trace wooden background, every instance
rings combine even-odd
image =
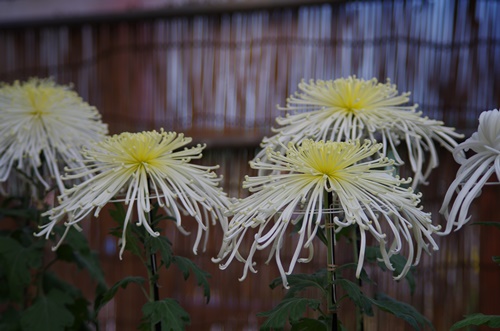
[[[287,96],[295,91],[300,79],[332,79],[354,75],[367,79],[375,77],[382,81],[389,77],[401,92],[412,91],[411,98],[428,117],[442,120],[468,137],[477,129],[477,118],[482,111],[499,108],[500,99],[500,2],[494,0],[460,1],[443,0],[421,1],[364,1],[301,5],[296,1],[274,7],[260,1],[243,6],[219,0],[215,7],[206,2],[179,1],[175,8],[144,11],[137,9],[103,15],[49,16],[14,21],[0,20],[0,81],[10,82],[34,76],[53,77],[59,83],[71,83],[84,99],[98,108],[113,133],[164,128],[184,133],[208,144],[203,163],[220,165],[226,191],[232,196],[244,196],[240,183],[263,136],[268,135],[278,113],[276,104],[284,105]],[[466,225],[461,231],[438,239],[440,250],[431,256],[424,256],[416,271],[417,291],[412,297],[405,282],[395,283],[389,274],[369,269],[370,274],[378,283],[378,289],[413,305],[434,323],[437,330],[446,330],[465,314],[476,312],[500,314],[500,268],[491,261],[491,255],[500,255],[499,231]],[[184,282],[175,268],[161,273],[161,295],[177,298],[192,317],[191,330],[256,330],[260,322],[255,313],[271,309],[284,293],[280,290],[270,290],[267,284],[279,274],[274,264],[265,265],[263,254],[258,262],[258,272],[240,283],[241,265],[235,264],[223,272],[209,259],[217,254],[221,233],[216,229],[212,232],[208,249],[194,257],[191,248],[194,238],[181,236],[173,227],[164,231],[173,242],[177,254],[192,258],[203,268],[211,273],[212,300],[206,305],[193,279]],[[144,275],[140,262],[130,255],[119,261],[115,240],[107,234],[113,224],[105,217],[85,224],[85,229],[94,249],[99,251],[109,284],[129,275]],[[144,298],[138,289],[130,286],[116,297],[101,314],[102,330],[135,330],[139,322]],[[429,185],[423,188],[425,209],[432,212],[435,223],[444,222],[438,212],[442,199],[458,168],[447,151],[441,150],[441,164],[433,173]],[[488,186],[472,208],[473,220],[500,221],[497,205],[500,195],[499,186]],[[376,313],[375,317],[365,319],[365,330],[412,330],[409,326],[385,313]],[[325,253],[320,251],[311,264],[300,266],[296,271],[305,272],[324,267]],[[85,285],[87,274],[61,270]],[[349,323],[352,314],[348,305],[339,313]],[[341,244],[336,252],[347,262],[350,257]]]

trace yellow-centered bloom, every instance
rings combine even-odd
[[[463,225],[469,221],[468,212],[472,201],[481,194],[481,190],[494,173],[496,173],[497,181],[500,181],[500,111],[496,109],[480,113],[478,131],[473,133],[471,137],[456,147],[453,154],[457,163],[461,165],[458,171],[455,179],[449,187],[444,199],[440,212],[445,216],[447,223],[445,230],[442,234],[450,234],[454,225],[458,231]],[[468,150],[472,150],[475,154],[467,158],[464,155]]]
[[[320,227],[325,227],[324,217],[334,212],[333,223],[336,231],[351,225],[359,227],[361,241],[357,274],[358,278],[363,265],[366,245],[366,233],[370,233],[379,244],[381,254],[387,267],[393,271],[389,258],[394,254],[400,253],[405,240],[407,244],[408,263],[397,278],[404,277],[412,264],[418,263],[422,250],[428,251],[429,242],[434,249],[438,248],[431,235],[439,229],[431,223],[430,214],[422,211],[418,206],[420,195],[415,194],[411,188],[404,188],[400,185],[410,182],[391,175],[393,162],[387,158],[373,158],[383,146],[366,140],[362,145],[359,141],[340,142],[303,140],[300,146],[290,143],[283,154],[270,148],[266,150],[266,160],[257,160],[251,163],[252,168],[272,173],[264,176],[246,177],[242,187],[250,189],[251,195],[235,203],[230,212],[234,215],[225,234],[222,247],[216,262],[223,262],[221,268],[225,269],[234,258],[244,263],[243,280],[249,270],[255,272],[253,258],[256,251],[271,247],[268,262],[274,256],[285,285],[287,275],[293,272],[296,262],[309,262],[313,256],[312,241]],[[289,226],[299,227],[297,246],[286,271],[281,258],[281,249],[286,238],[285,232]],[[247,257],[243,256],[241,245],[246,234],[254,231],[254,240]],[[325,207],[326,194],[332,196],[333,205]],[[310,250],[308,256],[299,258],[302,249]]]
[[[47,79],[31,79],[25,82],[15,82],[11,85],[5,84],[0,86],[0,182],[5,182],[12,179],[11,174],[13,167],[33,182],[40,182],[48,191],[54,183],[62,193],[64,187],[59,175],[64,166],[75,167],[82,166],[81,148],[94,140],[102,140],[107,133],[107,126],[101,122],[101,117],[97,110],[85,102],[68,86],[57,85],[54,81]],[[16,190],[11,187],[8,191]]]
[[[425,182],[431,170],[437,166],[439,161],[434,140],[451,151],[457,144],[453,138],[463,137],[456,133],[453,128],[443,126],[443,122],[429,119],[416,110],[418,105],[407,105],[409,93],[399,94],[395,86],[388,81],[384,85],[375,79],[365,80],[354,77],[333,80],[301,82],[298,87],[300,91],[288,98],[286,107],[279,108],[287,112],[286,117],[280,117],[276,120],[280,127],[274,130],[277,134],[264,139],[262,144],[263,150],[255,157],[265,159],[267,147],[282,151],[287,142],[300,143],[303,139],[342,141],[361,139],[377,140],[383,144],[381,151],[384,156],[392,155],[398,164],[402,164],[404,157],[400,156],[396,148],[401,142],[405,142],[409,162],[413,173],[413,187]]]
[[[138,219],[137,226],[143,225],[152,237],[160,235],[149,224],[147,214],[152,208],[151,201],[157,201],[168,213],[176,218],[178,226],[181,227],[181,211],[195,218],[198,224],[198,231],[193,250],[195,254],[204,231],[208,231],[209,219],[214,225],[217,220],[221,222],[222,228],[226,227],[227,219],[223,214],[229,204],[226,195],[218,186],[221,179],[213,171],[217,166],[204,166],[190,163],[192,159],[201,159],[204,146],[200,145],[190,148],[183,147],[193,140],[177,133],[161,131],[135,133],[123,133],[113,136],[93,145],[84,151],[85,167],[69,169],[63,179],[68,180],[91,177],[80,184],[66,190],[59,205],[46,213],[51,222],[43,226],[38,236],[49,236],[54,226],[69,215],[71,219],[64,224],[69,227],[79,222],[92,212],[96,218],[101,210],[109,201],[122,200],[128,206],[122,236],[120,258],[125,248],[127,227],[135,207]]]

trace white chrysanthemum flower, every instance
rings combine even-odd
[[[324,227],[323,217],[332,210],[324,210],[324,194],[331,194],[336,209],[342,211],[341,218],[334,217],[334,225],[337,231],[352,224],[359,227],[361,240],[357,273],[358,278],[363,265],[366,243],[366,232],[370,233],[378,241],[382,257],[387,267],[394,271],[389,260],[390,256],[400,253],[404,242],[407,242],[408,259],[405,268],[397,278],[404,277],[412,264],[418,264],[422,250],[428,251],[428,242],[437,250],[438,248],[431,235],[440,228],[432,225],[429,213],[423,212],[418,206],[420,195],[415,194],[411,188],[404,188],[400,185],[409,182],[392,175],[392,161],[384,157],[365,161],[381,149],[382,145],[366,141],[363,145],[358,142],[340,142],[303,140],[299,147],[291,143],[285,148],[286,154],[267,149],[267,160],[251,162],[251,167],[258,170],[272,171],[271,175],[251,177],[246,176],[243,186],[253,194],[236,202],[231,211],[235,215],[229,224],[217,262],[226,261],[220,266],[225,269],[235,257],[245,263],[242,279],[246,277],[248,270],[255,272],[253,258],[256,251],[272,246],[268,261],[274,255],[284,283],[286,286],[286,276],[292,272],[296,262],[309,262],[313,256],[312,241],[319,227]],[[298,243],[286,272],[281,260],[281,249],[286,237],[285,232],[289,226],[297,226],[301,227],[298,233]],[[246,234],[256,228],[254,240],[247,257],[243,257],[240,251],[240,247]],[[309,250],[309,257],[299,258],[300,252],[304,248]],[[387,241],[391,241],[388,248]]]
[[[73,91],[67,86],[58,85],[52,80],[34,78],[22,83],[17,81],[10,85],[5,84],[0,86],[0,182],[12,181],[11,174],[13,168],[32,181],[39,181],[47,190],[55,183],[61,192],[64,187],[59,175],[64,166],[77,167],[81,166],[81,148],[94,140],[102,140],[107,133],[107,126],[101,122],[101,117],[97,110],[85,102]]]
[[[449,187],[444,199],[440,212],[444,215],[447,220],[447,224],[443,234],[449,234],[455,225],[457,231],[469,220],[468,213],[469,208],[473,200],[480,195],[482,188],[495,172],[498,180],[500,180],[500,111],[496,109],[480,113],[478,131],[473,133],[471,137],[462,143],[455,147],[453,154],[457,163],[461,165],[458,171],[455,179]],[[470,150],[476,153],[468,158],[463,155]],[[455,198],[450,210],[450,204],[454,196]]]
[[[398,94],[396,87],[388,80],[386,84],[380,83],[375,79],[365,80],[354,77],[325,81],[321,80],[306,82],[302,81],[298,86],[300,90],[287,99],[287,106],[279,109],[287,111],[286,116],[277,118],[277,122],[281,127],[273,129],[277,134],[264,139],[262,144],[263,150],[255,157],[265,159],[265,149],[269,147],[279,150],[289,142],[300,143],[303,139],[342,141],[361,139],[377,140],[383,144],[382,155],[389,156],[389,150],[398,164],[402,164],[403,160],[396,148],[401,142],[405,142],[409,160],[413,174],[413,188],[425,182],[431,170],[437,166],[439,161],[434,139],[450,151],[457,145],[455,138],[463,137],[451,128],[443,126],[443,122],[429,119],[416,110],[418,105],[404,106],[409,100],[409,93]],[[429,160],[425,159],[429,153]]]
[[[137,226],[143,225],[152,237],[160,234],[152,229],[147,219],[147,214],[152,208],[151,200],[156,201],[176,219],[179,227],[181,226],[181,211],[195,218],[198,223],[198,231],[193,250],[195,254],[204,230],[208,232],[209,218],[215,225],[216,219],[220,221],[224,230],[227,225],[227,218],[222,214],[227,210],[229,203],[225,194],[218,186],[221,179],[212,170],[217,168],[189,163],[193,159],[201,159],[204,146],[200,145],[190,148],[183,147],[193,140],[177,133],[161,131],[135,133],[123,133],[115,135],[95,144],[84,151],[85,159],[85,167],[66,170],[65,180],[79,179],[92,175],[89,179],[65,191],[61,204],[47,212],[51,222],[43,226],[38,236],[49,236],[54,226],[69,215],[73,218],[64,224],[68,227],[79,222],[93,211],[96,218],[101,210],[108,202],[121,198],[128,207],[125,219],[121,243],[120,258],[125,248],[127,226],[131,218],[135,204],[138,218]]]

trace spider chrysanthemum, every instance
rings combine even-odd
[[[68,169],[64,179],[68,180],[91,176],[93,177],[65,191],[60,205],[46,213],[50,220],[37,235],[49,236],[53,227],[70,213],[71,217],[65,224],[68,228],[79,222],[92,212],[96,218],[101,210],[108,202],[118,199],[123,200],[127,207],[121,243],[120,258],[124,250],[127,227],[135,208],[138,220],[137,225],[143,225],[152,237],[160,235],[148,224],[147,213],[152,209],[152,201],[155,201],[177,220],[177,224],[181,227],[181,212],[194,217],[199,225],[193,250],[195,254],[203,233],[208,230],[210,220],[214,223],[218,220],[225,229],[227,220],[223,214],[229,204],[225,194],[218,185],[221,179],[213,171],[218,166],[204,166],[191,163],[191,159],[201,159],[204,146],[198,145],[190,148],[184,147],[193,140],[178,133],[161,131],[135,133],[123,133],[109,137],[85,150],[85,167]]]
[[[68,86],[57,85],[52,79],[34,79],[23,82],[17,81],[10,85],[6,84],[0,86],[0,182],[5,182],[11,178],[13,167],[22,177],[26,177],[33,183],[38,182],[42,184],[46,190],[56,185],[61,192],[64,188],[60,176],[64,166],[75,167],[81,166],[81,148],[94,140],[102,140],[107,133],[107,126],[101,122],[101,117],[97,110],[85,102]]]
[[[416,110],[418,105],[407,105],[409,93],[399,94],[395,86],[388,80],[386,84],[380,83],[375,79],[367,80],[351,77],[332,80],[302,81],[298,87],[300,91],[288,98],[286,107],[279,108],[287,112],[286,117],[278,117],[276,121],[281,126],[274,130],[276,134],[263,140],[263,149],[256,157],[264,160],[267,147],[279,150],[289,142],[300,143],[303,139],[342,141],[361,139],[377,140],[383,144],[382,154],[395,159],[401,165],[405,157],[399,154],[396,147],[404,140],[407,150],[407,155],[413,174],[413,187],[425,182],[431,170],[437,166],[439,161],[434,141],[438,142],[450,151],[457,145],[454,138],[462,137],[453,130],[455,129],[444,126],[442,122],[429,119]]]
[[[454,225],[458,231],[469,220],[468,213],[470,207],[473,200],[480,195],[481,190],[488,180],[496,173],[497,180],[500,180],[500,111],[496,109],[480,113],[478,131],[472,134],[472,136],[457,146],[456,147],[453,154],[456,161],[460,166],[455,179],[447,190],[440,212],[446,217],[447,224],[443,234],[450,234]],[[470,150],[475,153],[468,158],[463,155]]]
[[[319,227],[324,227],[324,215],[332,212],[329,205],[325,210],[325,194],[332,195],[333,206],[342,212],[333,221],[336,231],[351,225],[359,227],[361,240],[357,273],[359,277],[362,268],[366,245],[366,234],[370,233],[378,243],[382,257],[387,267],[393,271],[389,257],[400,252],[406,240],[408,257],[406,266],[398,277],[403,277],[412,264],[418,263],[422,250],[428,250],[429,242],[435,250],[438,248],[431,235],[439,229],[431,223],[430,214],[422,211],[418,206],[420,199],[411,188],[405,188],[400,185],[410,182],[391,175],[393,161],[384,157],[365,160],[375,156],[382,146],[368,141],[339,142],[303,140],[300,146],[290,143],[283,154],[268,148],[266,161],[258,160],[251,162],[251,167],[258,170],[271,171],[271,175],[246,177],[243,186],[253,194],[236,202],[231,211],[234,216],[229,224],[217,262],[222,262],[221,268],[227,267],[234,258],[244,262],[243,280],[249,270],[255,273],[253,257],[256,251],[271,247],[268,262],[274,256],[285,285],[287,275],[292,272],[297,262],[309,262],[313,256],[312,241]],[[299,226],[297,245],[286,271],[282,263],[281,250],[286,239],[286,229]],[[241,245],[246,235],[254,232],[254,240],[245,258]],[[299,257],[303,249],[309,250],[309,256]]]

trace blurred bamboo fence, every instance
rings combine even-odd
[[[287,96],[295,91],[301,79],[331,79],[353,75],[364,78],[390,79],[402,91],[412,91],[411,98],[428,117],[442,120],[468,136],[476,130],[480,112],[500,107],[500,2],[496,0],[379,1],[339,2],[299,6],[295,0],[289,8],[281,0],[280,7],[231,8],[231,2],[205,13],[203,2],[196,2],[198,10],[181,11],[191,5],[189,1],[172,12],[165,11],[146,15],[65,20],[0,24],[0,81],[10,82],[34,76],[53,77],[60,83],[71,83],[83,98],[98,108],[113,133],[164,128],[181,132],[208,145],[203,163],[221,165],[225,189],[232,196],[244,195],[240,182],[262,137],[269,134],[279,112],[275,105],[284,105]],[[500,274],[490,257],[500,252],[499,234],[469,226],[459,232],[437,240],[441,249],[431,256],[425,256],[416,270],[417,291],[411,296],[406,282],[395,283],[388,273],[370,270],[380,289],[414,306],[433,322],[437,330],[446,330],[465,314],[476,312],[500,314]],[[280,300],[283,291],[268,289],[268,283],[279,275],[275,267],[264,265],[264,255],[258,265],[259,272],[238,283],[241,267],[235,264],[223,272],[209,260],[217,253],[221,235],[216,229],[212,234],[207,251],[194,256],[191,251],[192,237],[184,237],[170,227],[167,232],[176,253],[192,258],[211,274],[212,298],[206,305],[192,278],[186,284],[175,272],[161,273],[161,295],[177,298],[192,316],[191,330],[254,330],[258,328],[257,312],[268,310]],[[115,241],[107,233],[113,225],[107,218],[86,223],[86,230],[94,248],[99,251],[109,284],[125,276],[143,274],[139,263],[130,255],[118,260]],[[101,317],[104,330],[134,330],[139,323],[143,299],[140,290],[129,287],[107,306]],[[436,222],[443,222],[438,212],[443,197],[456,172],[457,166],[447,151],[442,150],[440,167],[434,170],[430,184],[423,188],[425,209],[432,211]],[[499,187],[486,187],[472,209],[473,218],[500,221],[496,208],[500,195]],[[385,313],[378,313],[365,321],[365,330],[410,330],[409,326]],[[320,252],[312,263],[301,267],[300,272],[322,268],[325,254]],[[82,273],[67,271],[69,277],[85,277]],[[351,313],[347,307],[340,313],[349,318]]]

